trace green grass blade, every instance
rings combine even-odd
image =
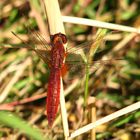
[[[96,35],[96,40],[95,41],[91,46],[88,57],[86,60],[83,61],[86,63],[86,75],[85,84],[84,99],[84,106],[85,108],[87,104],[88,92],[88,88],[89,74],[89,65],[93,60],[93,58],[96,52],[100,45],[103,41],[103,39],[107,32],[107,29],[99,29]]]
[[[84,99],[84,106],[85,108],[87,104],[88,92],[88,88],[89,74],[89,67],[87,63],[86,68],[86,75],[85,86]]]
[[[38,129],[34,128],[25,121],[20,118],[14,114],[10,112],[4,111],[0,111],[0,123],[15,129],[17,129],[22,133],[23,133],[32,138],[35,140],[44,140],[43,135]]]

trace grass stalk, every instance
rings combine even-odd
[[[88,92],[88,87],[89,83],[88,85],[89,79],[89,66],[87,62],[86,67],[86,73],[85,86],[84,99],[84,106],[85,108],[87,104]]]
[[[91,123],[81,128],[80,128],[72,133],[71,134],[69,138],[70,139],[71,139],[82,134],[87,132],[92,129],[95,128],[100,125],[110,121],[119,117],[126,114],[136,110],[140,108],[140,101],[138,102],[137,102],[124,108],[119,110],[120,111],[117,111],[101,119],[100,119],[93,123]]]
[[[86,74],[85,85],[84,100],[84,107],[86,107],[88,95],[88,84],[90,72],[89,71],[89,66],[90,68],[89,64],[91,64],[93,60],[93,58],[97,50],[102,42],[105,35],[107,31],[106,29],[101,29],[103,30],[100,30],[97,32],[95,41],[91,46],[87,59],[84,60],[86,64]]]
[[[31,63],[31,59],[29,58],[27,58],[20,66],[18,70],[17,70],[15,74],[9,83],[5,88],[1,94],[0,99],[0,103],[2,103],[6,98],[10,92],[9,92],[13,86],[18,80],[23,73],[27,66]]]
[[[140,29],[132,27],[121,25],[110,23],[100,21],[88,19],[75,17],[65,16],[63,16],[63,22],[66,22],[75,24],[79,24],[83,25],[92,26],[96,27],[109,29],[121,31],[131,32],[140,34]]]
[[[91,114],[91,118],[89,119],[91,119],[91,123],[97,122],[96,121],[96,115],[97,117],[96,112],[96,108],[95,104],[96,100],[93,96],[91,99],[91,101],[92,101],[90,110]],[[91,131],[91,140],[96,140],[96,130],[94,127]]]

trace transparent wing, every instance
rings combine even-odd
[[[99,32],[97,32],[95,40],[90,41],[82,44],[75,47],[68,47],[67,51],[67,55],[66,62],[75,61],[83,62],[88,63],[86,62],[90,63],[90,62],[94,56],[96,52],[100,45],[104,42],[104,38],[107,30],[102,30]]]
[[[31,41],[35,47],[35,51],[41,58],[41,60],[42,58],[44,62],[48,64],[49,62],[50,64],[50,56],[51,46],[44,38],[38,31],[36,31],[28,26],[25,27],[28,32],[28,36],[29,36]]]
[[[45,63],[49,64],[50,62],[50,55],[51,45],[49,45],[45,39],[40,35],[40,33],[34,30],[29,27],[26,26],[25,28],[27,31],[27,33],[31,43],[28,43],[26,42],[17,35],[16,33],[12,32],[18,39],[20,39],[23,44],[25,44],[25,46],[24,47],[32,50],[36,52],[36,53]]]
[[[68,75],[69,79],[73,79],[73,77],[83,78],[86,74],[88,68],[89,74],[90,74],[94,72],[100,68],[100,67],[104,67],[109,66],[107,67],[117,66],[115,65],[119,62],[118,61],[124,60],[121,58],[117,58],[115,59],[103,60],[93,61],[90,63],[85,64],[84,62],[80,62],[80,64],[78,61],[66,63],[66,64],[68,68]]]
[[[78,46],[79,47],[71,47],[71,48],[66,51],[68,51],[67,54],[66,60],[65,62],[68,68],[69,74],[71,78],[73,74],[74,75],[78,75],[79,77],[83,77],[86,73],[88,67],[90,73],[97,70],[99,67],[107,65],[114,65],[118,60],[122,60],[122,58],[116,58],[118,59],[112,58],[114,59],[104,60],[94,61],[94,56],[97,51],[97,50],[101,43],[105,42],[104,41],[105,33],[107,32],[100,33],[96,35],[96,39],[93,41],[88,42]]]

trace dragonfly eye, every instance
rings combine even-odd
[[[66,35],[65,35],[61,33],[58,33],[61,35],[59,35],[61,38],[64,44],[68,43],[67,42],[67,38]]]
[[[61,33],[58,33],[54,35],[51,35],[51,41],[54,43],[60,40],[62,40],[62,41],[64,44],[67,43],[67,39],[65,35]]]

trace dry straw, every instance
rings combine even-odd
[[[121,25],[110,23],[100,21],[88,19],[75,17],[65,16],[62,17],[64,23],[65,22],[76,24],[79,24],[88,26],[92,26],[96,27],[109,29],[121,31],[131,32],[140,34],[140,29],[132,27]]]
[[[18,66],[18,70],[17,68],[16,71],[13,77],[6,87],[3,91],[0,96],[0,103],[2,103],[6,98],[10,92],[9,92],[13,86],[18,80],[23,73],[25,69],[26,69],[29,64],[31,64],[31,58],[27,58],[23,63]]]
[[[71,134],[69,138],[70,139],[82,134],[100,125],[110,121],[116,118],[131,112],[136,110],[140,108],[140,101],[138,102],[137,102],[120,110],[113,113],[101,119],[96,121],[97,122],[91,123],[79,129],[72,133]]]

